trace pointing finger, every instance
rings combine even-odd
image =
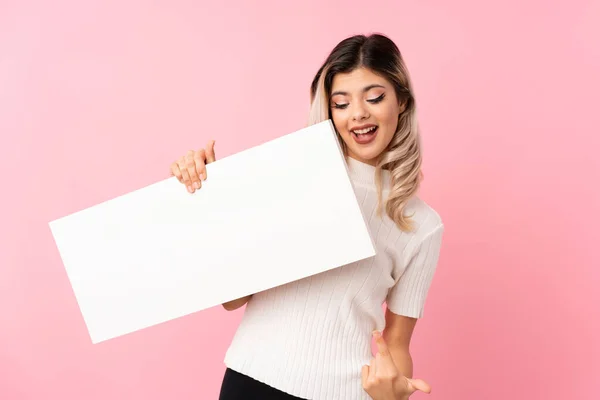
[[[389,350],[381,332],[377,331],[374,331],[373,335],[377,344],[378,352],[381,356],[386,357],[389,355]]]

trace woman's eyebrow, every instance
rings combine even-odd
[[[374,88],[385,88],[384,86],[377,84],[372,84],[363,88],[363,92],[366,92]],[[331,96],[340,95],[348,95],[348,92],[342,91],[336,91],[331,94]]]

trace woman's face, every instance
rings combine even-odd
[[[339,73],[335,75],[332,84],[330,103],[333,123],[347,147],[349,156],[364,163],[375,165],[380,154],[386,149],[396,132],[399,114],[404,110],[404,105],[399,103],[392,84],[382,77],[365,68],[359,68],[349,73]]]

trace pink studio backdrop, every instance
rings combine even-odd
[[[409,66],[416,88],[425,145],[425,182],[421,195],[443,215],[447,228],[441,259],[423,320],[417,326],[412,347],[416,374],[433,384],[432,395],[415,394],[414,399],[600,399],[600,267],[597,245],[600,216],[600,164],[596,154],[599,144],[600,2],[575,0],[559,2],[400,1],[204,2],[182,1],[0,1],[0,113],[2,190],[0,216],[0,399],[216,399],[224,369],[223,356],[242,313],[215,308],[110,341],[92,346],[47,223],[51,220],[166,178],[170,162],[191,148],[198,148],[214,137],[221,158],[303,127],[306,120],[309,82],[329,50],[347,34],[381,31],[397,41]]]

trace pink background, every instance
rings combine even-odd
[[[90,341],[48,226],[49,221],[165,178],[172,159],[216,137],[217,156],[221,158],[302,127],[307,118],[309,81],[333,44],[350,34],[380,30],[398,42],[412,74],[419,102],[425,149],[425,180],[422,196],[443,215],[447,228],[440,264],[427,305],[425,318],[418,324],[412,345],[416,374],[432,384],[432,395],[415,394],[414,399],[600,399],[600,282],[598,244],[600,162],[597,157],[600,129],[600,1],[507,1],[493,3],[476,1],[301,1],[220,2],[168,1],[5,1],[0,2],[0,113],[2,190],[0,216],[0,399],[216,399],[224,370],[222,358],[242,314],[215,308],[97,345]]]

